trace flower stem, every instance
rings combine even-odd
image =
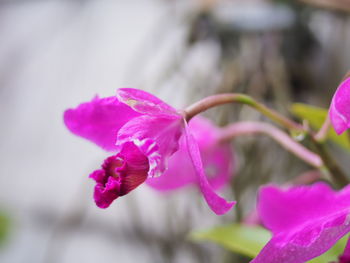
[[[292,139],[289,135],[277,128],[269,124],[258,122],[254,122],[246,121],[244,122],[238,122],[230,125],[225,128],[221,136],[220,140],[223,141],[230,140],[237,136],[261,133],[269,136],[277,142],[283,147],[287,150],[306,162],[312,166],[319,169],[323,167],[323,162],[321,158],[317,154],[312,152],[302,145]]]
[[[300,133],[304,135],[306,134],[310,135],[312,141],[316,148],[318,155],[321,159],[324,165],[319,164],[318,158],[311,157],[306,157],[308,162],[312,165],[319,168],[323,171],[330,174],[332,176],[333,180],[337,186],[344,186],[350,183],[349,179],[347,177],[334,159],[328,152],[324,144],[324,137],[327,132],[328,126],[327,122],[316,136],[313,132],[301,125],[258,102],[249,96],[237,93],[227,93],[225,94],[219,94],[207,97],[191,105],[184,110],[184,118],[188,121],[196,115],[213,107],[230,103],[239,103],[247,105],[255,109],[275,122],[288,130],[292,133]],[[294,154],[300,154],[300,145],[305,149],[307,149],[301,145],[299,143],[297,148],[293,148]],[[287,137],[292,141],[293,141],[289,136]],[[309,153],[316,154],[309,151],[308,149]]]
[[[304,185],[311,184],[322,179],[324,179],[324,174],[319,170],[309,170],[311,171],[307,171],[294,178],[285,185]]]
[[[198,114],[211,108],[219,105],[231,103],[239,103],[247,105],[255,109],[275,122],[291,131],[299,131],[303,132],[304,128],[299,124],[285,117],[284,116],[260,103],[259,103],[249,96],[243,94],[235,93],[228,93],[224,94],[219,94],[207,97],[191,105],[185,109],[185,117],[187,122],[193,117]]]
[[[314,138],[316,142],[323,143],[327,138],[329,130],[330,130],[331,124],[329,117],[327,115],[327,117],[319,131],[314,135]]]
[[[311,135],[311,139],[316,148],[317,151],[319,155],[322,159],[331,175],[334,180],[335,184],[339,187],[341,187],[345,186],[350,183],[350,182],[346,175],[336,161],[331,155],[328,151],[324,143],[326,141],[329,131],[331,127],[331,123],[328,115],[319,131],[315,134],[309,134]]]
[[[325,165],[329,171],[331,176],[332,176],[334,183],[339,187],[343,187],[350,183],[350,182],[346,175],[335,160],[334,159],[329,153],[327,149],[323,143],[318,142],[312,137],[314,144],[319,155],[323,161]]]

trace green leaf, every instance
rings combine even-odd
[[[193,231],[190,235],[190,239],[194,241],[210,241],[220,245],[225,248],[236,253],[252,258],[256,257],[261,250],[271,238],[270,232],[264,228],[257,226],[249,226],[242,224],[232,224],[230,225],[226,225],[218,226],[208,230]],[[329,250],[320,256],[307,262],[314,263],[337,262],[338,256],[342,254],[350,235],[346,235],[341,239]]]
[[[271,235],[269,231],[261,227],[255,226],[249,226],[241,224],[232,224],[228,225],[218,226],[208,230],[204,230],[192,232],[190,236],[191,239],[197,241],[210,241],[219,244],[227,249],[239,254],[252,258],[256,256],[271,237]]]
[[[270,232],[264,228],[257,226],[249,226],[242,224],[233,224],[227,225],[218,226],[208,230],[193,231],[189,238],[195,241],[210,241],[218,244],[229,250],[242,255],[252,258],[256,257],[261,250],[271,238]],[[314,263],[337,262],[338,256],[342,254],[350,235],[346,235],[341,239],[329,250],[320,256],[307,262]]]
[[[349,235],[346,235],[341,239],[330,249],[325,253],[318,257],[312,260],[308,261],[310,263],[315,263],[334,262],[338,262],[338,256],[342,254],[346,245]]]
[[[291,112],[297,117],[303,120],[306,120],[313,129],[318,130],[321,128],[326,118],[328,113],[328,109],[312,106],[306,104],[298,103],[294,103],[291,108]],[[328,134],[328,138],[332,141],[345,149],[350,150],[350,142],[348,138],[346,133],[341,135],[337,135],[333,128],[331,128]]]
[[[0,213],[0,245],[2,245],[5,241],[8,235],[10,225],[10,221],[8,216],[5,213],[1,212]]]

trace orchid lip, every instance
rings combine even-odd
[[[120,169],[122,169],[125,163],[123,158],[119,157],[120,156],[115,156],[115,159],[110,161],[110,165],[109,163],[108,167],[104,167],[104,168],[107,172],[108,175],[113,177],[115,178],[119,178],[120,176],[120,172],[119,174]]]

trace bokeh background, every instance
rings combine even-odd
[[[293,101],[304,102],[323,107],[328,107],[330,99],[339,82],[350,67],[350,1],[342,0],[265,1],[241,0],[50,0],[0,0],[0,136],[0,237],[5,236],[0,245],[0,262],[17,263],[62,262],[126,262],[248,262],[248,260],[209,243],[196,243],[189,240],[187,235],[193,230],[241,220],[254,208],[258,185],[271,181],[283,183],[308,170],[307,166],[286,152],[270,139],[262,136],[238,138],[233,144],[236,153],[234,181],[220,192],[228,198],[238,200],[239,204],[233,212],[219,218],[209,210],[194,186],[167,194],[158,193],[144,185],[116,202],[107,210],[98,209],[92,201],[93,181],[87,178],[88,174],[99,166],[106,154],[94,145],[70,134],[63,124],[62,117],[63,111],[95,96],[111,96],[118,87],[132,87],[150,91],[174,106],[181,108],[205,96],[221,92],[244,92],[285,114],[289,114],[289,107]],[[229,105],[205,113],[220,126],[238,120],[262,120],[261,116],[249,108]],[[340,162],[347,163],[343,153],[340,149],[336,153]]]

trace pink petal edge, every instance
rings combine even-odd
[[[210,185],[205,175],[198,145],[190,131],[188,126],[185,121],[185,133],[187,144],[189,154],[198,177],[200,189],[207,203],[212,210],[218,215],[222,215],[228,212],[233,206],[236,202],[235,201],[229,202],[215,193],[213,189]]]
[[[338,87],[332,99],[332,100],[329,112],[330,119],[333,126],[335,130],[338,135],[342,134],[344,131],[350,128],[350,106],[349,108],[350,102],[350,77],[342,82]]]
[[[284,189],[271,185],[262,187],[259,193],[258,210],[263,224],[269,228],[273,233],[273,237],[252,262],[257,263],[277,263],[281,262],[288,263],[303,263],[322,254],[332,247],[336,242],[350,231],[350,222],[349,218],[350,210],[350,185],[337,193],[326,184],[321,182],[310,186],[297,186]]]
[[[230,145],[230,143],[219,143],[219,137],[222,129],[216,126],[209,120],[200,116],[195,116],[188,124],[192,134],[197,142],[199,147],[204,168],[207,177],[210,184],[214,190],[218,190],[229,183],[231,177],[234,176],[234,155]],[[160,192],[169,192],[189,186],[198,186],[198,177],[194,168],[188,152],[186,140],[185,136],[181,136],[179,143],[179,148],[169,159],[168,168],[162,176],[147,179],[147,185]]]
[[[116,96],[101,98],[97,97],[88,102],[82,103],[77,107],[73,109],[67,109],[64,113],[64,122],[67,128],[73,133],[91,141],[102,148],[107,151],[114,151],[118,148],[115,145],[118,131],[122,126],[135,117],[140,116],[140,113],[136,112],[132,109],[123,103],[120,103]]]
[[[121,88],[117,90],[117,96],[120,101],[140,113],[148,115],[178,115],[176,109],[172,107],[155,96],[154,95],[142,90],[130,88]]]

